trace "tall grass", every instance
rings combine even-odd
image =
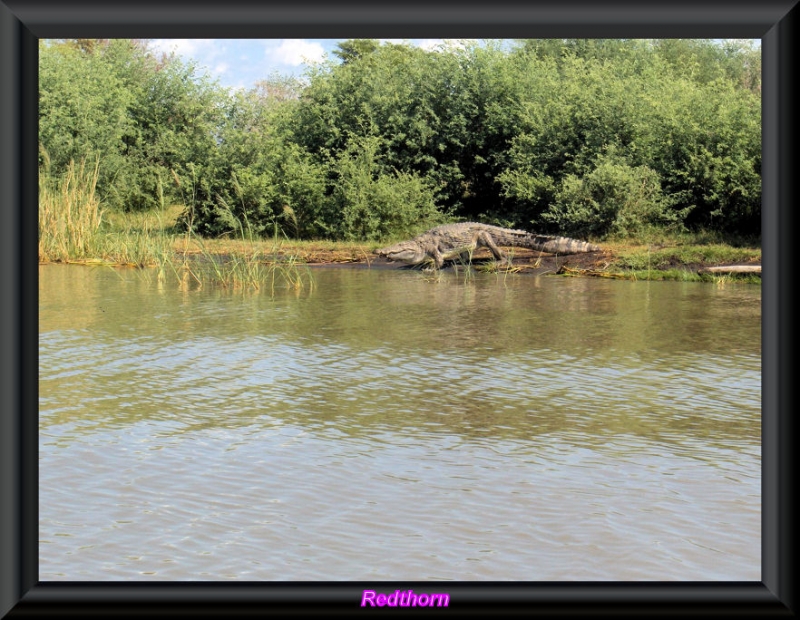
[[[137,226],[130,223],[119,229],[111,228],[102,232],[99,247],[101,255],[108,261],[118,265],[125,265],[143,267],[157,265],[162,256],[173,254],[174,236],[165,232],[160,224],[155,224],[147,221],[141,226]]]
[[[240,245],[223,251],[210,249],[205,241],[190,230],[183,235],[176,235],[161,216],[168,211],[163,204],[160,212],[141,214],[104,213],[96,189],[100,161],[89,163],[86,158],[78,164],[72,162],[61,177],[51,174],[46,153],[42,152],[44,163],[39,172],[39,262],[56,261],[143,267],[155,266],[158,283],[176,282],[180,288],[201,288],[208,285],[234,290],[244,289],[258,291],[267,289],[274,293],[276,288],[289,288],[297,291],[314,286],[311,271],[294,256],[281,254],[277,231],[272,242],[255,238],[247,222],[239,225]]]
[[[84,159],[77,165],[72,160],[63,176],[59,178],[52,176],[49,172],[49,166],[39,171],[39,228],[38,251],[40,261],[83,259],[97,256],[99,239],[98,234],[102,220],[102,212],[96,190],[100,162],[96,158],[92,165]]]
[[[91,163],[85,157],[78,165],[72,160],[63,175],[57,176],[51,173],[46,153],[43,152],[45,165],[39,169],[39,234],[38,253],[40,262],[60,261],[65,262],[103,263],[118,265],[132,265],[142,267],[154,264],[156,256],[169,250],[173,239],[164,234],[158,224],[138,226],[130,222],[124,226],[112,226],[107,220],[96,190],[99,167],[98,158]]]
[[[217,286],[227,290],[256,291],[268,290],[272,295],[278,287],[299,291],[306,289],[313,290],[314,284],[310,269],[292,256],[281,256],[276,245],[265,248],[264,243],[255,242],[223,254],[212,252],[202,238],[187,232],[183,239],[184,251],[159,253],[156,258],[157,276],[159,284],[176,282],[181,290],[200,289],[208,285]]]
[[[220,201],[220,207],[226,210],[229,220],[235,223],[238,230],[240,243],[224,252],[212,251],[203,239],[194,233],[190,214],[187,231],[182,237],[182,252],[160,252],[157,256],[158,278],[159,284],[176,278],[181,289],[201,288],[208,283],[230,290],[246,290],[259,291],[267,289],[273,294],[276,288],[287,288],[299,291],[306,288],[313,289],[313,280],[310,269],[293,256],[283,256],[280,252],[280,242],[277,225],[271,245],[255,236],[245,214],[243,223],[224,201]],[[190,249],[200,251],[189,256]]]

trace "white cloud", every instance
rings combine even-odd
[[[220,75],[225,73],[229,71],[230,65],[225,62],[220,62],[213,67],[212,72],[216,75]]]
[[[322,61],[325,55],[325,51],[321,44],[301,39],[284,39],[277,48],[268,48],[266,51],[267,56],[273,60],[285,65],[294,66],[298,66],[302,64],[318,62]]]
[[[475,39],[442,39],[442,45],[445,49],[449,49],[451,50],[456,49],[465,50],[470,46],[479,43],[479,40]]]
[[[445,39],[424,39],[417,42],[417,46],[427,51],[431,51],[437,49],[445,44]]]
[[[464,39],[414,39],[410,40],[390,39],[380,39],[380,41],[386,43],[409,44],[420,48],[427,51],[435,51],[453,49],[465,49],[468,43],[476,40]]]
[[[411,45],[429,51],[435,51],[441,49],[446,49],[450,47],[463,47],[462,40],[454,39],[378,39],[381,43],[402,44]]]
[[[214,52],[213,48],[218,47],[218,41],[211,39],[157,39],[150,42],[151,49],[160,52],[169,53],[174,51],[177,54],[184,57],[192,57],[196,56],[202,52]]]

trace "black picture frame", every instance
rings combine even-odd
[[[795,612],[794,471],[794,309],[790,249],[794,242],[798,167],[797,96],[798,0],[678,0],[629,3],[585,0],[449,3],[442,0],[363,3],[336,1],[182,3],[175,0],[102,1],[0,0],[0,246],[4,291],[0,298],[2,313],[2,357],[0,427],[0,617],[145,615],[154,612],[187,616],[258,615],[308,612],[323,615],[358,613],[363,589],[430,591],[430,583],[210,583],[206,582],[132,583],[38,582],[38,455],[37,130],[37,38],[195,38],[388,37],[415,38],[660,37],[761,38],[763,61],[762,342],[762,578],[761,582],[634,583],[440,583],[438,589],[450,593],[449,613],[565,615],[675,615],[685,613],[746,616],[791,615]],[[390,615],[420,612],[394,608]]]

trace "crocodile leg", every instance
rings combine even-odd
[[[444,264],[444,257],[440,250],[437,244],[433,251],[433,258],[435,266],[437,270],[442,268]]]
[[[478,246],[482,245],[488,248],[492,253],[495,259],[501,262],[507,262],[507,257],[495,243],[490,233],[483,231],[477,236],[477,244]]]

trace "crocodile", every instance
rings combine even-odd
[[[478,247],[487,247],[498,261],[509,261],[499,246],[512,247],[523,247],[555,254],[571,254],[602,251],[600,247],[590,243],[560,236],[539,235],[521,230],[510,229],[479,223],[465,222],[440,225],[409,240],[376,250],[375,253],[392,261],[398,261],[413,265],[417,265],[432,261],[437,269],[441,268],[446,260],[461,256],[466,262]]]

